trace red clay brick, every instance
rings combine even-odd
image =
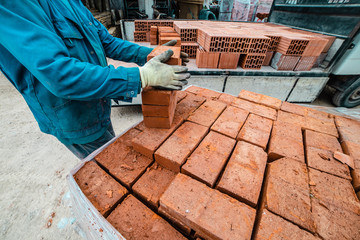
[[[272,127],[272,120],[253,114],[250,114],[241,130],[240,131],[237,137],[237,140],[241,140],[254,144],[263,148],[264,149],[266,148],[269,138]]]
[[[211,187],[213,187],[221,172],[236,142],[235,140],[221,134],[211,131],[207,135],[196,149],[190,156],[185,164],[181,167],[181,172],[186,174],[206,184]]]
[[[282,102],[281,109],[283,111],[295,114],[305,116],[307,111],[307,108],[299,105],[287,102],[283,101],[285,102]]]
[[[257,205],[262,185],[266,165],[267,159],[267,154],[260,147],[244,142],[238,142],[234,151],[216,188],[229,195],[254,207]]]
[[[215,121],[223,111],[226,107],[226,104],[219,102],[210,100],[208,101],[207,101],[203,104],[195,111],[191,113],[187,120],[207,127],[210,127]]]
[[[139,135],[141,132],[135,128],[128,130],[128,131],[118,138],[111,144],[96,156],[95,155],[95,160],[101,165],[108,170],[110,170],[114,162],[121,163],[123,160],[132,149],[131,144],[132,139]]]
[[[185,91],[188,92],[195,94],[199,94],[204,88],[203,88],[196,86],[191,86],[187,88],[186,87]]]
[[[145,201],[152,205],[154,208],[158,208],[159,204],[159,200],[161,196],[175,177],[175,173],[161,167],[155,163],[150,167],[148,168],[138,181],[134,184],[132,188],[135,194],[139,196]]]
[[[178,174],[160,199],[160,206],[170,215],[177,218],[188,224],[191,228],[195,230],[198,235],[208,239],[250,239],[255,217],[256,211],[248,206],[229,197],[183,174]]]
[[[143,121],[142,121],[134,127],[136,129],[142,132],[143,131],[146,129],[145,125]]]
[[[143,120],[143,121],[146,127],[149,128],[167,129],[171,128],[173,119],[172,118],[162,117],[145,117],[144,115]]]
[[[177,105],[175,112],[175,116],[181,117],[185,119],[188,118],[189,114],[196,110],[200,105],[204,103],[206,99],[204,97],[193,95],[195,94],[188,93],[186,97],[180,102]]]
[[[325,134],[312,131],[308,130],[305,130],[304,137],[306,147],[311,146],[316,148],[328,150],[333,152],[337,151],[342,152],[342,150],[341,146],[336,137]]]
[[[221,93],[219,92],[204,88],[197,94],[204,97],[210,100],[216,100],[220,97]]]
[[[233,103],[232,104],[233,106],[246,110],[250,112],[266,118],[268,118],[272,120],[276,120],[277,116],[277,111],[274,109],[258,104],[247,101],[239,98],[235,98]]]
[[[161,117],[172,118],[174,114],[177,102],[177,97],[175,96],[176,97],[171,97],[169,104],[170,105],[147,105],[143,104],[142,107],[142,112],[144,117]]]
[[[302,137],[301,126],[295,125],[289,123],[276,121],[272,131],[268,149],[268,155],[270,162],[280,158],[285,157],[289,157],[299,161],[305,163],[304,152]]]
[[[172,134],[183,121],[184,120],[180,117],[175,117],[171,128],[169,129],[159,129],[147,128],[140,134],[135,138],[132,140],[132,144],[135,150],[148,157],[149,158],[153,159],[153,155],[157,148]]]
[[[87,162],[74,176],[74,178],[84,194],[94,206],[102,215],[106,216],[110,212],[117,202],[121,201],[125,196],[128,192],[125,187],[121,185],[109,175],[104,171],[94,162]]]
[[[166,63],[170,65],[182,65],[182,61],[180,57],[180,46],[157,46],[147,57],[147,61],[148,61],[154,57],[170,49],[173,51],[173,55],[171,57]],[[164,43],[168,42],[168,41],[163,39],[164,38],[159,37],[159,44],[163,45],[162,41],[164,40],[165,41]],[[173,39],[172,37],[169,41],[172,40]]]
[[[322,133],[323,133],[334,136],[334,137],[338,138],[339,136],[337,129],[333,120],[332,118],[332,122],[330,121],[325,121],[327,122],[314,118],[310,117],[306,117],[305,119],[305,123],[303,127],[305,129],[307,129]]]
[[[309,176],[310,180],[313,184],[310,185],[311,191],[315,198],[320,200],[322,202],[332,204],[339,207],[355,213],[360,215],[360,203],[356,196],[356,195],[350,181],[345,179],[341,178],[309,168]]]
[[[165,220],[166,219],[181,232],[185,235],[188,236],[191,234],[191,228],[184,223],[177,219],[171,216],[165,211],[164,212],[163,207],[160,206],[158,210],[159,214],[163,216],[164,216]]]
[[[277,121],[282,122],[284,122],[292,124],[301,126],[301,127],[305,125],[305,117],[299,115],[286,112],[282,111],[278,111],[277,120]]]
[[[318,119],[319,120],[328,123],[334,123],[334,117],[330,114],[326,112],[322,112],[311,108],[306,108],[306,117]]]
[[[169,137],[155,153],[155,161],[166,168],[175,172],[179,172],[181,165],[185,162],[187,158],[197,146],[207,133],[208,128],[191,122],[185,122]]]
[[[360,191],[360,145],[357,144],[352,142],[346,141],[345,141],[341,143],[341,145],[345,153],[351,156],[354,160],[355,169],[351,169],[352,183],[356,191]]]
[[[286,239],[307,240],[313,240],[320,239],[306,231],[301,229],[297,226],[270,212],[264,209],[261,215],[261,219],[259,225],[257,233],[254,239],[256,240],[271,239]]]
[[[142,94],[142,102],[143,104],[152,105],[162,105],[166,106],[170,104],[172,100],[172,98],[175,98],[176,100],[176,95],[177,91],[163,90],[158,90],[150,87],[146,87],[148,88],[143,89]]]
[[[184,99],[187,95],[188,94],[184,91],[177,91],[177,103]]]
[[[235,139],[237,136],[247,117],[249,113],[248,111],[237,108],[232,106],[228,106],[211,127],[211,130],[221,133],[227,136]]]
[[[317,228],[317,233],[324,239],[336,240],[341,239],[360,239],[360,216],[351,212],[347,211],[336,206],[330,204],[324,205],[324,203],[314,200],[313,199],[312,206],[313,217]]]
[[[352,157],[343,153],[337,151],[335,152],[334,153],[334,157],[333,155],[334,159],[335,159],[339,161],[344,164],[348,165],[351,169],[355,169],[354,161]]]
[[[130,240],[145,239],[161,239],[165,240],[172,239],[187,239],[177,231],[168,223],[163,219],[148,208],[141,202],[131,195],[129,195],[107,218],[110,224],[112,224],[125,238]]]
[[[308,184],[303,184],[308,182],[306,168],[305,164],[288,158],[284,158],[276,161],[269,164],[269,168],[265,184],[264,193],[264,206],[270,211],[312,232],[315,233],[315,227],[311,213],[311,208],[310,193]]]
[[[236,97],[232,95],[224,93],[223,93],[219,96],[218,100],[227,104],[227,105],[231,105],[231,104],[234,100],[235,98],[236,100]]]
[[[333,154],[331,151],[316,148],[308,146],[306,149],[307,162],[308,166],[315,169],[344,178],[348,180],[351,180],[350,172],[348,167],[340,162],[334,159]]]
[[[360,132],[360,122],[342,117],[336,116],[335,120],[339,133],[341,142],[346,141],[352,142],[357,144],[360,145],[360,138],[359,134],[353,134]]]
[[[263,105],[273,108],[278,109],[280,109],[282,102],[282,101],[276,98],[264,95],[249,91],[245,90],[241,90],[238,97],[242,99]]]

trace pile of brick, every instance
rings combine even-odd
[[[173,27],[181,39],[181,49],[193,58],[196,57],[197,67],[202,68],[236,69],[239,66],[244,69],[259,69],[263,66],[271,66],[277,70],[300,71],[308,71],[314,66],[319,65],[319,60],[324,60],[328,51],[335,39],[335,37],[328,36],[320,34],[267,23],[222,22],[206,21],[173,21]]]
[[[139,42],[150,42],[150,31],[152,26],[161,27],[173,27],[173,21],[171,20],[135,20],[134,24],[135,26],[134,37],[134,41]],[[149,36],[147,39],[147,35]]]
[[[174,120],[169,129],[147,128],[142,122],[125,133],[79,170],[74,177],[84,194],[101,214],[127,239],[269,239],[274,237],[278,239],[360,239],[360,202],[355,193],[360,190],[360,122],[278,100],[274,98],[242,90],[238,97],[193,86],[177,93],[177,103]]]

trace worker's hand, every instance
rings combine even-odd
[[[149,86],[157,87],[174,90],[181,90],[183,86],[187,85],[187,80],[190,76],[190,74],[186,73],[188,69],[182,66],[164,64],[170,59],[174,52],[170,49],[151,59],[143,66],[139,68],[142,85],[142,88]]]
[[[180,53],[180,57],[182,60],[182,65],[186,66],[186,65],[189,61],[189,57],[187,53],[183,52]],[[172,40],[162,45],[163,46],[175,46],[177,42],[177,40],[173,39],[175,40]]]

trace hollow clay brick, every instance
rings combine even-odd
[[[226,107],[226,104],[216,101],[208,100],[203,104],[189,116],[187,120],[207,127],[210,127],[216,120]]]
[[[264,149],[266,148],[269,138],[272,127],[272,120],[253,114],[250,114],[241,130],[240,131],[237,137],[237,140],[241,140],[254,144],[263,148]]]
[[[157,46],[147,57],[147,61],[148,61],[154,57],[159,55],[164,52],[170,49],[173,51],[173,55],[171,57],[166,63],[170,65],[180,65],[182,64],[180,56],[180,46]],[[159,44],[164,44],[160,42],[163,40],[161,39],[159,39]],[[164,42],[165,43],[169,41]]]
[[[159,204],[159,200],[161,196],[171,182],[175,177],[175,173],[168,170],[159,166],[155,163],[150,167],[148,168],[138,181],[134,184],[132,188],[135,194],[139,196],[145,201],[152,205],[154,208],[158,208]]]
[[[322,202],[332,204],[338,207],[342,208],[360,215],[360,203],[356,196],[356,195],[350,181],[345,179],[341,178],[309,168],[309,176],[311,184],[310,187],[311,191],[315,198],[320,200]]]
[[[190,122],[186,122],[180,126],[162,145],[155,153],[155,161],[166,168],[175,172],[179,172],[181,165],[185,162],[187,157],[188,157],[201,141],[207,133],[208,129],[207,127]]]
[[[262,148],[256,146],[245,142],[239,141],[236,146],[234,151],[216,188],[221,191],[235,198],[248,204],[253,207],[257,205],[262,185],[266,165],[267,159],[267,155]]]
[[[238,97],[242,99],[256,103],[267,106],[272,108],[279,109],[280,109],[282,102],[282,101],[276,98],[264,95],[249,91],[245,90],[241,90]]]
[[[211,187],[213,187],[221,172],[236,142],[235,140],[221,134],[211,131],[210,131],[200,144],[190,156],[185,164],[181,167],[181,172],[186,174],[206,184]]]
[[[134,128],[129,130],[121,136],[117,138],[114,142],[107,147],[97,155],[95,156],[95,160],[101,165],[108,170],[110,170],[113,164],[113,163],[117,163],[121,164],[123,160],[132,149],[131,147],[131,143],[132,139],[136,137],[137,135],[141,133],[140,131]]]
[[[270,161],[273,161],[283,157],[289,157],[299,161],[305,163],[304,151],[303,144],[301,127],[297,125],[290,124],[290,123],[275,121],[271,135],[268,150],[268,156]]]
[[[120,233],[125,238],[130,240],[145,239],[161,239],[165,240],[172,239],[186,239],[182,234],[177,231],[168,223],[163,219],[148,208],[142,203],[133,196],[129,195],[107,218],[110,224],[112,224]]]
[[[247,101],[239,98],[235,98],[233,103],[232,104],[233,106],[246,110],[250,112],[266,118],[268,118],[272,120],[276,120],[277,116],[277,111],[274,109],[258,104]]]
[[[249,113],[248,111],[237,108],[232,106],[228,106],[211,127],[211,130],[218,132],[227,136],[235,139],[244,123],[246,120]]]
[[[255,218],[256,210],[217,191],[183,174],[178,174],[160,199],[160,206],[169,214],[186,223],[196,231],[197,235],[207,239],[250,239]]]
[[[254,239],[256,240],[271,239],[287,239],[308,240],[313,240],[320,239],[290,222],[285,220],[282,218],[264,209],[261,214],[261,218],[258,229],[257,233]]]
[[[331,151],[316,148],[308,146],[306,149],[306,157],[308,166],[315,169],[346,179],[351,181],[350,171],[348,166],[334,159],[333,154]]]
[[[267,177],[265,182],[264,193],[264,206],[270,211],[301,227],[306,229],[314,233],[315,231],[315,227],[311,213],[311,207],[310,194],[306,169],[306,164],[287,158],[283,158],[269,164]]]
[[[153,159],[153,155],[157,148],[172,134],[183,121],[184,120],[180,117],[175,117],[172,125],[170,129],[161,129],[147,128],[140,134],[135,138],[132,141],[132,145],[135,150],[148,157],[149,158]]]
[[[193,95],[195,94],[188,93],[186,97],[180,102],[178,103],[175,111],[175,115],[176,117],[180,117],[184,119],[188,118],[189,114],[196,110],[197,108],[205,102],[205,98],[204,97]]]
[[[328,150],[333,152],[337,151],[342,152],[342,150],[341,146],[336,137],[325,134],[312,131],[308,130],[305,130],[304,137],[305,142],[306,146],[311,146],[317,148]]]
[[[98,211],[103,215],[106,216],[118,202],[122,200],[128,192],[125,187],[121,185],[103,170],[94,162],[87,162],[83,167],[79,169],[74,176],[74,178],[84,194]]]
[[[236,100],[236,97],[232,95],[224,93],[223,93],[219,96],[218,100],[225,103],[229,105],[234,101],[235,98]]]
[[[147,87],[143,89],[142,94],[142,103],[148,105],[157,105],[168,106],[173,100],[174,97],[176,100],[176,95],[177,91],[163,90],[159,90],[149,87]]]
[[[313,200],[312,205],[313,218],[317,227],[317,233],[324,239],[334,240],[341,239],[360,239],[360,215],[351,212],[330,204],[325,204],[319,201]]]
[[[143,121],[146,127],[149,128],[166,129],[172,128],[171,127],[173,119],[172,118],[162,117],[145,117],[144,115],[143,120]]]

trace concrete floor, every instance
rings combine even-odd
[[[52,136],[41,133],[34,118],[22,97],[0,72],[0,91],[1,95],[0,114],[1,121],[0,126],[0,162],[2,166],[0,170],[0,239],[20,239],[25,238],[30,240],[35,239],[82,239],[81,232],[76,224],[77,220],[72,216],[66,176],[79,160]],[[141,107],[112,108],[112,120],[115,131],[118,135],[136,122],[141,120]],[[316,101],[316,105],[331,106],[326,95]],[[360,108],[356,108],[355,112],[360,114]],[[329,106],[330,110],[335,108]]]

